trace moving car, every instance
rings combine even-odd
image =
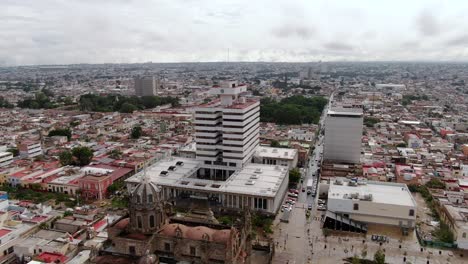
[[[312,204],[308,204],[308,210],[312,210]]]

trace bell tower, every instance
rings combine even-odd
[[[138,232],[144,234],[150,235],[160,229],[162,225],[164,225],[166,218],[160,195],[160,188],[152,182],[149,179],[145,174],[142,182],[138,184],[132,193],[131,193],[129,209],[130,213],[130,221],[131,231]]]

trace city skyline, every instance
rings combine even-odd
[[[2,0],[0,14],[0,33],[6,37],[0,40],[0,66],[92,63],[137,63],[150,61],[157,62],[199,62],[228,61],[232,61],[299,62],[328,61],[448,61],[467,62],[468,50],[464,45],[468,40],[468,36],[465,32],[468,25],[464,18],[464,12],[468,7],[468,3],[453,0],[449,6],[440,1],[384,1],[377,3],[370,1],[338,1],[330,4],[325,1],[272,2],[225,1],[221,3],[210,1],[109,1],[68,1],[46,0],[39,4],[34,1],[18,1]]]

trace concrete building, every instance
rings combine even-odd
[[[441,204],[441,218],[446,222],[453,232],[455,236],[455,240],[458,248],[466,250],[468,249],[468,208],[467,208],[459,203],[451,203],[447,204]],[[463,193],[461,193],[461,198],[460,196],[459,201],[463,201]]]
[[[13,161],[13,154],[10,152],[0,152],[0,167],[3,167],[8,165],[12,163]]]
[[[278,165],[287,167],[289,169],[296,168],[298,161],[298,149],[280,148],[275,148],[271,147],[259,146],[256,151],[253,158],[253,162],[256,163],[272,165]]]
[[[313,131],[309,131],[304,129],[299,129],[295,128],[288,131],[288,139],[294,140],[305,141],[311,141],[315,138],[315,134]]]
[[[160,86],[160,81],[153,76],[148,76],[146,77],[135,77],[134,79],[135,93],[136,96],[153,96],[157,95],[158,90]]]
[[[247,207],[264,213],[275,214],[279,209],[283,198],[287,190],[288,184],[288,169],[284,166],[277,166],[248,163],[241,169],[227,171],[230,175],[226,178],[221,173],[205,174],[206,165],[202,162],[194,159],[176,158],[170,158],[161,161],[152,166],[147,168],[145,172],[141,172],[126,180],[128,189],[130,192],[141,182],[146,172],[152,183],[156,183],[161,189],[161,193],[162,199],[175,202],[181,202],[191,197],[205,197],[210,201],[213,208],[218,207],[228,208],[234,210],[239,210]],[[213,170],[222,171],[217,168]]]
[[[362,224],[380,224],[400,227],[404,229],[411,229],[415,227],[416,219],[416,203],[408,189],[406,184],[382,182],[374,182],[363,180],[348,180],[344,178],[339,178],[330,181],[328,196],[328,211],[333,214],[327,214],[327,217],[336,222],[345,222],[344,220]]]
[[[211,94],[219,95],[219,99],[195,108],[195,132],[197,147],[196,153],[198,159],[209,165],[213,164],[240,168],[246,163],[250,161],[255,149],[259,144],[259,122],[260,102],[253,100],[248,100],[243,97],[239,97],[240,94],[247,91],[247,86],[244,84],[239,84],[235,81],[229,81],[215,87],[210,90]]]
[[[363,113],[362,108],[350,108],[336,107],[329,110],[326,117],[325,126],[324,160],[335,162],[354,163],[360,163],[361,145],[361,139],[363,131]]]
[[[246,85],[239,84],[235,81],[228,81],[219,86],[213,87],[210,92],[216,95],[220,95],[218,99],[195,108],[195,135],[196,145],[195,150],[196,158],[171,158],[160,161],[127,180],[127,186],[129,191],[133,190],[147,174],[150,180],[160,186],[163,199],[178,204],[184,203],[184,200],[193,197],[207,199],[212,207],[233,210],[241,210],[245,208],[249,208],[268,214],[275,214],[279,209],[288,185],[288,169],[297,166],[297,149],[259,148],[259,105],[258,101],[248,100],[241,95],[247,91]],[[187,154],[193,155],[191,147],[187,153],[181,153],[181,157]],[[255,159],[254,155],[258,149],[260,154]]]
[[[40,142],[28,141],[24,141],[19,144],[18,143],[18,147],[19,153],[21,157],[32,158],[43,154],[42,147]]]

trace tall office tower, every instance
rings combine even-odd
[[[327,113],[325,124],[324,160],[335,162],[356,163],[360,163],[361,145],[361,139],[363,131],[363,113],[362,108],[352,108],[336,107],[330,109]]]
[[[210,91],[211,94],[219,95],[219,98],[207,104],[199,106],[195,110],[195,123],[196,151],[197,159],[203,161],[208,165],[219,165],[233,167],[241,167],[246,163],[250,161],[259,143],[259,121],[260,103],[255,100],[248,100],[240,95],[248,90],[246,84],[238,84],[237,81],[228,81],[219,86],[213,87]]]
[[[157,79],[153,76],[149,76],[147,77],[135,77],[134,79],[135,91],[135,95],[138,96],[152,96],[157,95],[157,92],[160,85],[159,80]]]

